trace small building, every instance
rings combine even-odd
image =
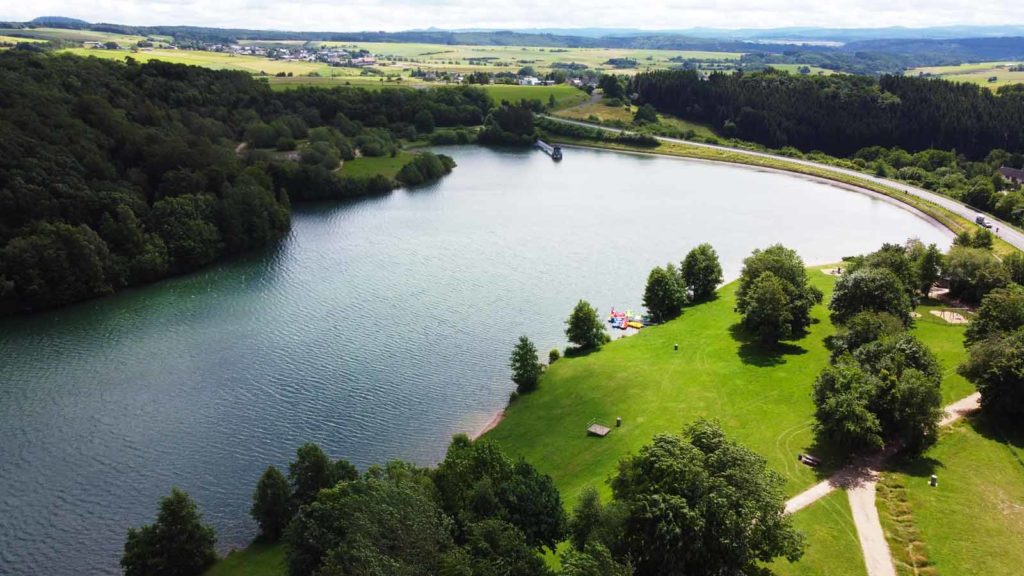
[[[542,81],[534,76],[526,76],[519,79],[519,84],[526,86],[534,86],[541,85]]]
[[[82,43],[84,48],[98,49],[103,47],[103,44],[101,42],[91,41],[87,41]]]
[[[1006,180],[1018,186],[1024,183],[1024,170],[1003,166],[999,168],[998,173]]]

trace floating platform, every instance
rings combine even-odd
[[[539,139],[535,143],[536,147],[549,155],[552,159],[557,161],[562,159],[562,151],[560,146],[556,145],[551,145]]]

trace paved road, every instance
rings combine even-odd
[[[689,146],[721,150],[757,157],[772,158],[842,174],[853,176],[902,191],[934,203],[972,222],[974,221],[979,212],[975,209],[950,198],[927,190],[900,182],[867,174],[861,172],[806,160],[792,158],[769,153],[759,152],[665,137],[657,137],[658,140]],[[1024,234],[1006,223],[990,216],[986,216],[994,225],[992,232],[1019,249],[1024,250]],[[622,130],[579,121],[571,120],[545,115],[550,120],[613,132],[619,132]]]

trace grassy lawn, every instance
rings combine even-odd
[[[895,486],[893,494],[878,502],[882,520],[902,574],[912,575],[911,563],[930,565],[940,574],[1019,574],[1024,560],[1024,435],[1018,434],[1011,436],[975,417],[943,431],[938,443],[921,457],[886,474],[883,483]],[[928,486],[928,477],[934,473],[939,477],[938,488]],[[885,513],[890,506],[897,514]],[[906,551],[913,544],[913,556]]]
[[[404,165],[410,161],[414,155],[404,151],[399,151],[395,157],[388,156],[374,157],[360,157],[343,163],[341,174],[348,176],[370,176],[381,174],[390,178],[394,178]]]
[[[842,491],[836,491],[793,515],[794,526],[806,536],[805,554],[798,562],[790,564],[786,559],[777,560],[768,567],[779,576],[810,576],[826,574],[833,576],[864,576],[866,572],[855,526],[846,493]]]
[[[772,352],[749,342],[735,329],[738,317],[734,310],[736,283],[723,287],[716,300],[687,309],[680,318],[613,342],[595,354],[559,360],[544,377],[538,391],[520,398],[508,408],[505,420],[485,437],[500,444],[510,455],[521,456],[554,479],[570,507],[583,487],[593,486],[608,494],[606,481],[621,458],[635,452],[658,432],[677,432],[699,416],[718,419],[731,436],[766,457],[771,467],[787,478],[786,492],[792,495],[816,481],[816,472],[796,462],[795,455],[813,445],[811,383],[829,358],[822,340],[833,331],[823,305],[814,309],[815,323],[805,338]],[[605,438],[588,437],[584,430],[592,419],[611,425],[619,415],[624,423]],[[832,290],[833,278],[813,270],[809,272],[812,282],[828,294]]]
[[[947,405],[977,391],[973,385],[957,373],[956,369],[966,356],[966,351],[962,342],[967,325],[957,325],[951,324],[929,313],[929,311],[948,308],[932,301],[926,301],[916,310],[921,316],[915,320],[915,333],[939,357],[943,372],[943,404]]]
[[[286,574],[285,553],[283,545],[275,545],[253,544],[245,549],[233,551],[206,571],[205,576],[281,576]]]

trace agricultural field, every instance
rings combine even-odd
[[[46,42],[45,40],[34,38],[21,37],[4,35],[0,35],[0,43],[14,44],[23,43],[39,43]]]
[[[255,56],[248,56],[206,51],[160,49],[132,51],[78,48],[71,48],[62,51],[83,56],[90,56],[122,61],[128,56],[140,62],[147,62],[151,60],[159,60],[167,62],[199,66],[214,69],[242,70],[255,74],[273,75],[279,73],[291,73],[295,75],[306,75],[314,73],[326,76],[341,75],[346,71],[350,71],[354,74],[360,74],[354,69],[332,68],[325,64],[301,61],[277,60]]]
[[[533,66],[541,75],[551,71],[555,63],[567,64],[572,63],[585,65],[589,68],[626,74],[630,74],[649,69],[665,69],[679,64],[671,58],[694,59],[705,61],[730,61],[739,59],[742,53],[724,52],[591,48],[545,48],[535,47],[384,43],[363,43],[323,42],[323,46],[338,46],[354,49],[365,49],[378,58],[389,61],[392,67],[419,67],[425,70],[450,71],[465,73],[480,71],[496,72],[505,71],[515,72],[525,66]],[[636,59],[636,67],[617,68],[607,63],[611,59]]]
[[[146,40],[145,36],[130,35],[84,30],[79,30],[48,28],[29,28],[27,29],[0,29],[0,35],[27,38],[32,38],[44,41],[61,40],[72,42],[105,42],[112,41],[122,45],[133,45],[140,41]]]
[[[800,69],[806,67],[802,64],[771,64],[770,66],[775,69],[786,71],[792,74],[799,74]],[[835,71],[815,66],[805,66],[809,69],[809,75],[831,75],[836,73]]]
[[[908,70],[905,74],[911,76],[931,76],[953,81],[976,84],[994,89],[1004,85],[1019,83],[1024,83],[1024,71],[1009,71],[1010,66],[1020,66],[1022,62],[984,62],[978,63],[962,64],[958,66],[925,67]],[[995,81],[990,80],[995,77]]]

